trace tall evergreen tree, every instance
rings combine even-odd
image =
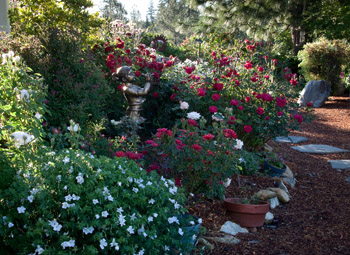
[[[114,20],[119,19],[117,20],[127,21],[127,12],[124,7],[122,3],[121,3],[117,0],[104,0],[104,6],[102,9],[102,16],[109,19]]]
[[[145,17],[149,19],[148,20],[152,26],[154,24],[156,11],[155,12],[153,0],[151,0],[149,4],[148,10],[147,13],[147,17]]]
[[[160,0],[159,2],[157,15],[155,23],[156,30],[157,32],[165,35],[168,39],[172,39],[176,43],[180,42],[188,36],[194,31],[187,28],[193,25],[198,21],[199,17],[199,12],[188,4],[186,0]]]

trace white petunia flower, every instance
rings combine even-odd
[[[152,222],[153,221],[153,217],[151,216],[148,217],[148,222]]]
[[[35,116],[39,121],[42,115],[41,114],[37,112],[35,115]]]
[[[84,183],[84,180],[82,172],[81,174],[80,172],[76,178],[78,184],[80,184]]]
[[[152,215],[156,218],[159,216],[157,215],[159,214],[155,213]]]
[[[112,201],[114,201],[114,199],[110,194],[107,198],[107,200]]]
[[[22,131],[18,131],[16,132],[15,132],[10,135],[13,140],[14,140],[15,144],[15,145],[18,149],[21,145],[23,145],[27,144],[34,140],[35,137],[34,136]]]
[[[100,217],[97,213],[95,216],[96,219],[99,219]]]
[[[180,208],[180,204],[179,204],[176,202],[175,201],[174,207],[175,209],[179,209]]]
[[[153,200],[152,198],[151,201],[150,199],[148,203],[150,204],[154,204],[155,202],[154,198]]]
[[[175,216],[168,218],[169,225],[170,224],[171,224],[175,222],[175,223],[180,224],[178,218]]]
[[[198,221],[199,224],[203,223],[202,222],[202,218],[199,218]]]
[[[61,244],[61,245],[63,248],[64,249],[68,247],[73,247],[71,248],[75,247],[75,240],[69,240],[71,241],[66,241],[62,243]]]
[[[194,221],[190,221],[191,226],[192,225],[195,225],[195,222]]]
[[[102,250],[109,245],[107,243],[106,240],[106,238],[105,240],[104,238],[100,240],[100,247]]]
[[[84,228],[83,227],[83,231],[85,235],[93,233],[94,229],[94,227],[90,226],[92,227]]]
[[[72,200],[72,196],[70,194],[66,196],[65,197],[65,201],[69,202],[70,201]]]
[[[31,195],[27,197],[27,199],[31,204],[33,202],[34,198],[34,197],[35,196]]]
[[[77,201],[80,199],[80,196],[78,196],[74,194],[72,196],[72,200]]]
[[[109,213],[106,211],[104,211],[101,213],[102,217],[106,217],[104,218],[108,217]]]
[[[14,58],[13,56],[13,60],[15,63],[19,63],[20,61],[20,56],[15,56]]]
[[[191,112],[187,114],[187,118],[190,119],[196,120],[200,119],[201,115],[197,112]]]
[[[57,182],[61,182],[61,180],[62,176],[60,175],[59,175],[55,178],[59,181]]]
[[[180,105],[180,109],[183,110],[187,110],[189,108],[189,104],[188,103],[184,101],[185,102],[181,102]]]
[[[164,247],[164,251],[169,251],[171,249],[169,247],[165,245]]]
[[[29,102],[30,100],[29,101],[30,96],[27,90],[26,89],[22,89],[20,92],[20,99],[22,100],[26,100],[24,101]]]
[[[19,214],[24,213],[25,213],[26,209],[24,206],[20,206],[22,207],[17,207],[17,210]]]
[[[117,212],[121,214],[123,212],[123,208],[121,207],[120,206],[117,210]]]
[[[10,228],[14,226],[15,225],[11,222],[8,223],[8,228]]]
[[[133,213],[130,217],[131,221],[134,221],[136,218],[135,213]]]
[[[134,187],[132,190],[133,192],[138,193],[139,190],[138,189]]]
[[[127,230],[130,234],[134,234],[135,233],[133,227],[131,226],[130,225],[127,229]]]
[[[92,200],[94,205],[98,204],[99,203],[98,199],[94,199]]]
[[[173,195],[175,195],[175,194],[177,191],[178,190],[177,187],[172,187],[174,188],[169,188],[169,192]]]
[[[179,235],[183,236],[184,233],[181,227],[180,229],[179,227],[178,231]]]
[[[35,253],[39,254],[39,255],[43,253],[45,250],[39,245],[37,245],[37,247],[35,251]]]
[[[119,250],[119,246],[118,243],[115,242],[115,238],[113,238],[111,244],[110,242],[110,247],[114,247],[116,251],[117,250],[118,251]]]
[[[49,225],[54,229],[52,230],[59,232],[61,230],[62,226],[62,225],[58,223],[56,219],[52,220],[54,221],[49,221]]]
[[[70,158],[68,157],[66,157],[62,160],[64,164],[66,164],[70,162]]]
[[[126,222],[125,217],[124,215],[120,214],[118,218],[118,219],[120,226],[124,226]]]

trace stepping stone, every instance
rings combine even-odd
[[[350,160],[328,160],[328,162],[330,162],[333,169],[350,169]]]
[[[349,152],[349,150],[346,150],[342,149],[327,145],[317,144],[308,144],[310,145],[295,146],[291,146],[291,148],[300,152],[309,153],[321,154],[326,153],[336,153]]]
[[[277,137],[274,139],[276,142],[285,143],[298,143],[303,142],[309,140],[305,137],[297,136],[290,136],[286,137],[280,136],[281,137]]]

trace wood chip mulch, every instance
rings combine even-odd
[[[288,187],[291,199],[289,203],[281,205],[269,211],[275,215],[275,221],[273,225],[265,225],[250,233],[235,235],[241,242],[235,245],[229,245],[211,242],[214,246],[214,250],[206,250],[205,254],[221,255],[226,254],[254,254],[258,255],[273,254],[284,255],[305,254],[309,255],[318,254],[350,254],[350,170],[339,171],[331,168],[331,164],[326,161],[333,159],[350,159],[350,153],[324,154],[311,154],[298,152],[290,148],[293,144],[269,142],[276,152],[280,154],[285,158],[296,177],[297,182],[294,189]],[[314,109],[314,119],[309,123],[303,123],[300,131],[293,131],[289,135],[304,136],[310,140],[297,145],[316,144],[324,144],[350,150],[350,104],[349,97],[330,97],[323,107]],[[229,219],[225,214],[223,201],[218,200],[210,201],[197,202],[190,211],[203,219],[203,225],[207,232],[203,236],[220,236],[220,227]],[[238,180],[233,180],[226,192],[226,196],[254,194],[258,190],[274,186],[274,179],[263,175],[258,176],[240,176],[241,188],[237,186]]]

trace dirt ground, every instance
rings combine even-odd
[[[227,254],[252,254],[257,255],[274,254],[283,255],[306,254],[310,255],[317,254],[350,254],[350,170],[339,171],[331,168],[331,164],[326,161],[333,159],[350,159],[350,153],[326,154],[309,154],[296,151],[290,148],[293,144],[269,142],[276,152],[283,155],[296,177],[297,182],[294,189],[289,188],[291,201],[269,211],[275,215],[275,221],[273,225],[265,225],[250,233],[235,235],[241,242],[235,245],[228,245],[211,242],[215,247],[212,251],[207,250],[206,254],[222,255]],[[312,144],[326,144],[350,150],[350,102],[348,97],[330,97],[325,106],[315,109],[313,120],[309,123],[303,123],[300,131],[293,131],[290,135],[305,136],[310,140],[297,145]],[[223,201],[216,200],[211,202],[207,201],[196,205],[190,212],[203,219],[203,225],[207,230],[206,236],[217,236],[220,228],[229,218],[225,214]],[[235,194],[252,194],[261,189],[274,186],[274,181],[271,177],[263,176],[240,176],[241,188],[238,188],[237,181],[233,180],[226,193],[226,198]]]

